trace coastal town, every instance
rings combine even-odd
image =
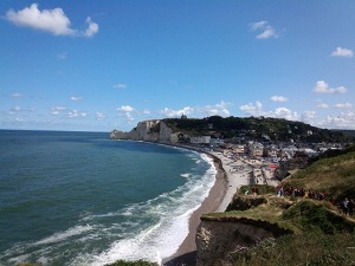
[[[301,134],[311,137],[316,134],[317,128],[305,127],[302,123],[292,126],[286,124],[288,133],[292,138],[281,140],[274,140],[268,135],[264,133],[259,137],[253,137],[254,129],[246,130],[242,128],[236,136],[228,137],[223,137],[223,133],[216,125],[216,119],[223,119],[218,117],[208,118],[199,120],[189,119],[183,114],[180,119],[175,119],[174,123],[181,126],[173,129],[169,120],[151,120],[139,122],[136,127],[129,132],[124,132],[113,130],[110,134],[110,139],[125,139],[146,141],[178,146],[203,152],[216,157],[221,161],[222,167],[226,172],[229,188],[224,201],[218,210],[223,212],[231,200],[237,188],[243,185],[268,185],[276,187],[284,178],[307,165],[309,161],[327,151],[333,151],[342,150],[350,143],[338,142],[308,142],[294,140],[300,137],[295,134],[291,135],[293,126],[293,132],[298,130]],[[205,123],[205,134],[190,133],[201,123]],[[189,124],[189,130],[181,129],[183,124]],[[256,121],[262,122],[266,119],[256,117]],[[300,131],[299,127],[304,127],[303,131]]]

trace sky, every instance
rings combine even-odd
[[[132,130],[139,121],[172,117],[202,118],[213,115],[243,117],[256,116],[273,117],[304,122],[320,128],[337,129],[355,129],[355,1],[303,0],[294,1],[286,0],[235,0],[121,0],[53,1],[0,0],[0,129],[24,129],[90,131]]]

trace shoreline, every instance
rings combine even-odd
[[[234,166],[228,166],[232,163],[224,155],[216,152],[208,152],[192,147],[180,146],[176,145],[176,147],[184,148],[196,151],[207,155],[213,159],[213,163],[216,170],[215,182],[208,195],[201,204],[199,208],[193,212],[189,220],[189,232],[187,236],[174,254],[170,257],[162,259],[162,265],[167,266],[192,265],[196,265],[197,253],[195,239],[198,227],[200,223],[200,218],[203,214],[213,212],[224,212],[231,201],[238,188],[243,185],[249,183],[249,179],[245,172],[233,172]],[[242,165],[245,166],[244,162]]]

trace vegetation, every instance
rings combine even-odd
[[[332,265],[337,266],[344,265],[355,265],[355,234],[341,233],[334,235],[329,235],[312,232],[307,232],[300,235],[286,235],[274,240],[267,239],[262,241],[255,247],[241,250],[230,255],[227,259],[231,265],[245,266],[249,265],[262,266],[280,266],[287,265],[291,266],[324,265]],[[218,261],[214,265],[225,265],[225,261]]]
[[[293,186],[294,187],[302,187],[305,189],[311,189],[320,192],[326,192],[328,200],[331,196],[336,202],[341,200],[345,197],[350,197],[355,199],[355,152],[347,152],[347,153],[334,157],[322,159],[315,162],[305,169],[300,170],[295,174],[290,177],[285,179],[284,182],[285,187]]]
[[[213,265],[317,265],[355,265],[355,217],[346,215],[341,212],[337,205],[333,205],[329,200],[334,199],[339,202],[345,197],[355,199],[355,151],[353,145],[344,152],[330,153],[324,158],[320,158],[304,169],[285,179],[282,183],[285,189],[292,187],[303,188],[320,192],[325,192],[327,196],[324,200],[315,200],[304,197],[289,196],[277,197],[273,188],[266,186],[256,186],[259,195],[245,195],[246,190],[251,191],[251,186],[242,187],[225,213],[207,214],[204,218],[219,220],[224,218],[231,219],[251,219],[255,221],[266,221],[294,233],[284,235],[275,239],[262,239],[255,247],[240,247],[236,250],[231,250],[227,257],[218,259]]]
[[[345,143],[354,141],[354,136],[350,134],[345,134],[341,131],[330,130],[317,128],[305,123],[293,121],[289,121],[284,119],[259,117],[251,117],[243,118],[230,116],[232,117],[223,118],[219,116],[213,116],[202,119],[164,119],[164,122],[175,131],[181,131],[193,135],[207,135],[226,138],[243,137],[249,137],[259,139],[277,141],[290,141],[291,139],[297,142],[307,142],[311,143],[328,142],[340,142]]]

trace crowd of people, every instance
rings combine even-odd
[[[300,197],[309,198],[315,200],[325,200],[327,196],[326,192],[317,192],[310,190],[306,190],[303,188],[292,187],[284,188],[283,186],[279,186],[278,188],[277,186],[277,196],[285,196]],[[350,199],[346,198],[341,202],[337,204],[337,202],[333,199],[335,198],[330,197],[329,200],[334,206],[338,206],[341,210],[343,214],[349,215],[353,215],[354,213],[355,203],[353,199]]]
[[[280,196],[284,196],[303,197],[308,198],[316,200],[324,200],[326,197],[327,196],[325,192],[316,192],[309,189],[310,190],[306,190],[303,188],[292,187],[284,188],[283,186],[279,186],[278,188],[277,186],[277,195]]]
[[[307,198],[315,200],[327,200],[335,206],[339,208],[343,214],[350,215],[350,216],[354,215],[355,207],[355,203],[353,199],[348,199],[346,196],[342,202],[338,202],[332,197],[325,192],[317,192],[310,189],[307,190],[303,188],[291,187],[284,188],[284,186],[280,185],[276,189],[276,195],[280,197],[286,196],[293,197],[298,197]],[[250,187],[243,187],[241,190],[242,194],[247,195],[251,195],[249,194],[255,195],[259,194],[257,185]]]

